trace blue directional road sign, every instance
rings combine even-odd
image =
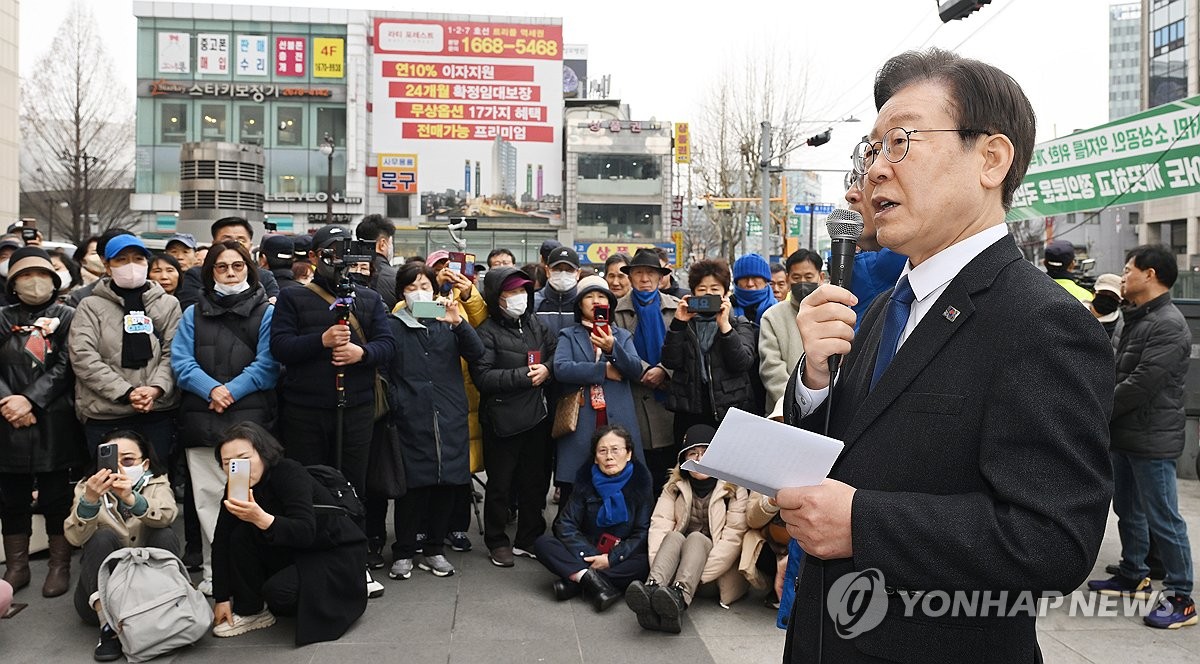
[[[808,204],[798,204],[794,206],[794,214],[809,214],[828,215],[835,209],[835,205],[823,204],[810,205]]]

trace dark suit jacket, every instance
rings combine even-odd
[[[807,556],[790,625],[785,662],[961,662],[1009,664],[1041,661],[1033,617],[982,618],[903,616],[904,602],[890,590],[1074,591],[1093,567],[1104,531],[1112,488],[1107,426],[1114,386],[1113,353],[1100,324],[1072,296],[1023,259],[1010,235],[978,254],[951,282],[900,349],[875,389],[868,393],[889,294],[878,298],[867,312],[834,390],[830,434],[847,445],[829,476],[857,488],[852,507],[853,558],[823,561]],[[825,607],[829,588],[842,574],[878,568],[888,589],[888,612],[881,625],[850,640],[837,637]],[[787,387],[785,409],[790,422],[821,432],[828,401],[801,422],[794,394],[799,369]]]

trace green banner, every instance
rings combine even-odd
[[[1123,204],[1200,192],[1200,95],[1160,106],[1114,122],[1037,145],[1022,185],[1017,189],[1007,220],[1012,221],[1100,209],[1111,204]]]

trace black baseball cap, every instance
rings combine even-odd
[[[1044,251],[1044,258],[1048,267],[1064,268],[1075,260],[1075,248],[1073,244],[1064,240],[1054,240],[1046,244]]]
[[[555,249],[563,246],[563,244],[557,240],[553,239],[547,239],[540,244],[539,253],[543,260],[548,262],[549,253]]]
[[[577,270],[580,268],[580,260],[578,254],[571,248],[564,246],[560,246],[551,250],[546,260],[547,265],[552,268],[558,264],[567,263]]]
[[[292,238],[278,234],[264,236],[260,245],[260,252],[271,265],[288,265],[295,261],[295,254]]]
[[[343,238],[351,238],[352,234],[349,229],[341,226],[331,224],[322,227],[314,234],[312,242],[312,250],[318,250],[324,248],[334,241]]]

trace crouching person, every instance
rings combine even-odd
[[[74,597],[75,610],[86,623],[100,626],[100,639],[93,655],[97,661],[112,661],[122,657],[122,646],[114,629],[107,624],[101,625],[98,595],[98,578],[101,565],[111,553],[127,547],[155,547],[180,555],[179,540],[170,527],[177,514],[176,502],[170,482],[148,440],[133,430],[116,430],[103,435],[99,444],[115,443],[120,473],[114,473],[105,467],[77,483],[74,502],[64,526],[64,535],[71,544],[82,549],[81,570]]]
[[[633,456],[634,446],[631,433],[620,426],[604,426],[595,431],[591,442],[592,462],[586,463],[579,473],[568,501],[562,508],[554,524],[553,535],[544,535],[537,539],[534,546],[537,559],[559,578],[553,583],[556,599],[567,600],[584,591],[597,611],[604,611],[621,598],[621,591],[634,580],[644,578],[648,570],[646,543],[653,498],[649,473]]]
[[[347,513],[338,507],[333,495],[298,462],[285,458],[281,444],[257,423],[242,422],[224,431],[216,448],[217,460],[227,472],[233,459],[249,459],[249,501],[226,497],[218,517],[213,546],[214,637],[232,637],[275,624],[275,615],[296,616],[296,646],[339,639],[365,610],[367,598],[363,575],[366,562],[366,537]]]
[[[721,605],[726,608],[746,592],[749,583],[738,568],[746,527],[746,513],[749,497],[747,490],[706,475],[683,470],[677,465],[673,470],[656,504],[651,520],[649,539],[650,571],[646,582],[634,581],[626,591],[626,603],[637,615],[639,625],[644,629],[676,633],[681,632],[681,615],[691,603],[699,585],[716,581]],[[686,431],[679,456],[679,464],[686,460],[700,461],[715,433],[714,429],[706,425],[694,425]]]

